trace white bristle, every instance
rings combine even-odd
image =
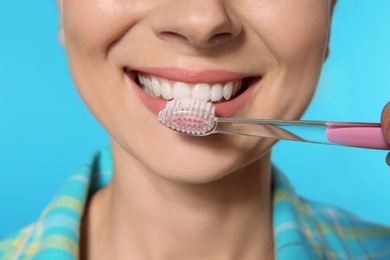
[[[160,122],[167,127],[172,129],[176,131],[194,135],[206,135],[216,128],[217,120],[215,116],[215,107],[209,102],[191,99],[179,99],[177,100],[168,101],[164,109],[160,111],[158,118]]]
[[[206,109],[209,113],[212,106],[212,103],[208,102],[206,105]]]
[[[216,107],[212,106],[210,113],[214,115],[215,115],[215,108]]]

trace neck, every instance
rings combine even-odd
[[[165,179],[146,170],[133,158],[122,158],[126,156],[122,151],[113,149],[115,174],[109,185],[95,194],[84,218],[82,248],[84,258],[95,259],[233,259],[271,259],[273,252],[273,237],[272,232],[270,154],[268,154],[247,166],[221,179],[206,184],[189,184]]]

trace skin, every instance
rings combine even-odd
[[[203,138],[183,136],[160,125],[154,112],[150,111],[140,99],[135,87],[127,82],[123,68],[174,67],[196,72],[211,69],[217,69],[262,76],[244,106],[235,114],[240,117],[298,119],[309,104],[316,87],[323,62],[327,54],[330,19],[334,3],[329,6],[327,0],[294,0],[289,2],[269,0],[262,1],[204,0],[183,1],[163,0],[57,0],[61,16],[60,39],[67,52],[71,72],[79,93],[91,111],[111,135],[115,171],[111,183],[93,196],[84,216],[81,232],[81,258],[89,259],[273,259],[273,248],[271,202],[270,150],[274,142],[268,140],[216,135]],[[389,128],[390,109],[389,104],[384,110],[382,119],[384,134],[390,143]]]
[[[383,134],[388,144],[389,142],[390,144],[390,102],[388,103],[387,103],[382,112],[381,121],[382,128],[383,132]],[[388,153],[386,157],[386,162],[390,167],[390,153]]]

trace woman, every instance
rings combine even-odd
[[[344,211],[298,198],[283,175],[270,164],[270,151],[275,141],[233,136],[211,136],[203,138],[183,136],[160,125],[157,120],[157,114],[165,105],[167,99],[179,97],[189,90],[196,97],[207,95],[216,105],[218,115],[261,118],[296,119],[300,117],[310,102],[317,84],[322,65],[327,56],[330,20],[335,2],[324,0],[270,1],[212,1],[134,0],[130,1],[96,0],[58,0],[62,23],[60,39],[67,52],[73,79],[85,103],[111,135],[111,151],[102,150],[80,169],[48,207],[39,222],[23,230],[11,239],[0,244],[0,257],[9,259],[35,256],[39,259],[72,259],[78,256],[83,259],[349,259],[389,259],[390,229],[362,222]],[[384,136],[389,143],[390,105],[384,109],[382,120]],[[241,85],[236,95],[218,95],[218,89]],[[152,88],[154,93],[145,93],[146,88]]]

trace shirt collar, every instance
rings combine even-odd
[[[323,257],[321,246],[318,243],[319,236],[317,236],[314,222],[310,215],[310,211],[306,208],[306,204],[301,198],[297,196],[293,188],[287,178],[275,167],[273,167],[273,223],[275,250],[276,259],[291,259],[291,255],[300,256],[300,259],[322,259]]]
[[[60,257],[66,255],[78,256],[79,234],[79,230],[84,209],[90,195],[108,184],[112,176],[113,168],[111,151],[108,148],[100,150],[88,159],[66,182],[49,205],[44,211],[36,225],[31,229],[28,237],[25,242],[26,245],[24,254],[31,255],[37,254],[44,259],[52,257],[48,259],[61,259],[55,257]],[[304,257],[300,259],[316,259],[319,253],[314,240],[310,238],[310,229],[306,227],[310,224],[302,213],[305,212],[304,205],[296,195],[292,187],[285,176],[277,169],[273,167],[273,224],[276,259],[290,259],[291,255],[298,255]]]

